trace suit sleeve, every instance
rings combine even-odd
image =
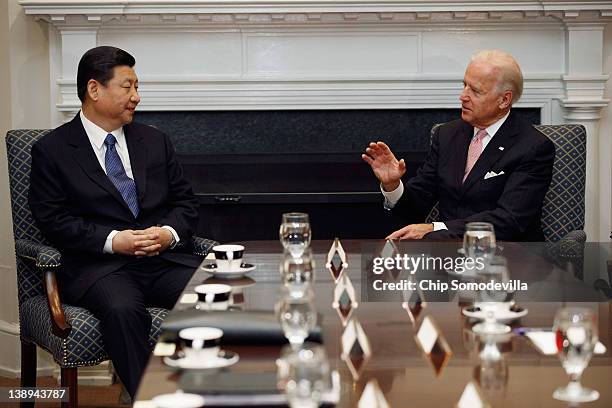
[[[522,236],[535,218],[540,218],[542,205],[546,193],[552,179],[552,172],[555,154],[554,144],[547,138],[545,141],[534,146],[525,156],[514,171],[509,175],[504,190],[497,203],[495,209],[477,213],[463,219],[445,220],[448,231],[436,231],[425,235],[429,239],[451,239],[462,238],[466,223],[476,221],[489,222],[495,225],[496,236],[501,239],[512,240]]]
[[[438,178],[439,142],[439,126],[432,135],[430,149],[424,163],[418,170],[416,175],[405,183],[404,193],[392,210],[393,215],[401,219],[401,225],[406,225],[414,223],[422,223],[438,200],[438,188],[439,182]]]
[[[54,161],[49,153],[41,143],[35,143],[31,149],[32,161],[30,179],[29,204],[34,218],[43,235],[55,246],[62,250],[76,250],[97,253],[102,253],[106,239],[113,228],[88,222],[84,218],[72,215],[68,209],[68,199],[59,180],[61,179]]]
[[[184,178],[183,169],[178,161],[173,147],[168,137],[164,133],[164,139],[167,161],[167,166],[169,185],[169,195],[167,205],[168,211],[163,218],[159,221],[159,225],[167,225],[173,228],[179,236],[181,241],[189,241],[193,235],[198,222],[198,202],[188,181]]]

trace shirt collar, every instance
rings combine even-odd
[[[80,118],[86,133],[90,140],[93,145],[98,149],[102,149],[106,136],[110,133],[114,135],[117,141],[117,146],[121,149],[125,148],[125,138],[124,134],[123,127],[116,129],[111,132],[107,132],[86,117],[81,109],[80,113]]]
[[[508,117],[510,113],[510,111],[508,111],[504,116],[497,121],[486,128],[484,129],[486,130],[488,135],[492,138],[494,136],[504,123]],[[474,130],[473,135],[475,136],[480,129],[474,126]]]

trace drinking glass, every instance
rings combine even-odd
[[[584,308],[565,308],[558,311],[555,317],[553,329],[556,336],[556,343],[559,357],[563,367],[570,378],[570,382],[567,386],[559,388],[553,393],[553,398],[564,401],[579,403],[597,400],[600,396],[597,391],[583,387],[580,383],[581,374],[587,366],[592,356],[594,348],[598,340],[598,331],[594,316],[591,310]]]
[[[301,347],[294,349],[286,355],[287,369],[287,379],[285,385],[285,391],[290,408],[313,408],[318,407],[321,402],[322,396],[331,387],[330,374],[330,367],[324,350],[322,346],[309,343],[305,343]]]
[[[300,257],[303,253],[305,249],[309,247],[311,239],[311,231],[308,214],[293,212],[291,213],[286,213],[282,215],[282,221],[279,232],[280,241],[284,248],[294,257]]]
[[[285,336],[292,346],[297,347],[302,344],[316,325],[317,316],[313,300],[314,295],[310,288],[299,297],[295,297],[290,294],[288,290],[283,289],[279,300],[276,306],[276,312]]]
[[[463,243],[463,248],[465,257],[474,259],[478,258],[482,258],[486,264],[489,260],[495,254],[496,246],[496,242],[494,228],[492,224],[484,222],[471,222],[466,224]]]
[[[474,368],[474,377],[490,403],[494,406],[496,406],[495,402],[500,402],[500,405],[504,405],[503,401],[507,388],[509,376],[509,370],[507,362],[504,358],[493,360],[481,360],[478,365]]]
[[[493,287],[488,289],[478,289],[476,296],[478,301],[476,304],[482,311],[484,315],[484,321],[473,326],[472,330],[477,334],[486,335],[492,335],[508,333],[511,330],[509,326],[498,322],[496,318],[496,313],[505,309],[509,309],[510,303],[506,302],[508,296],[508,292],[502,288],[497,288]],[[491,285],[507,283],[509,278],[507,267],[507,263],[505,258],[501,256],[493,256],[483,269],[477,272],[477,282]]]
[[[310,288],[314,280],[314,272],[315,265],[311,250],[307,248],[300,257],[295,257],[285,251],[280,266],[281,281],[288,290],[290,295],[294,297],[301,297],[305,291]]]

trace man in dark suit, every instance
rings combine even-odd
[[[385,207],[401,217],[406,226],[390,234],[387,239],[455,239],[463,236],[466,223],[476,221],[493,223],[498,239],[524,241],[543,241],[543,235],[540,223],[543,199],[551,181],[555,150],[553,143],[530,124],[516,116],[510,107],[521,97],[523,80],[520,68],[511,55],[497,50],[486,50],[475,55],[466,69],[463,90],[460,99],[462,106],[461,119],[439,126],[432,138],[429,154],[416,176],[403,185],[401,178],[407,169],[403,159],[398,161],[387,145],[383,142],[371,143],[362,157],[370,166],[381,184],[381,190],[385,198]],[[438,201],[441,222],[424,224],[425,217]]]
[[[30,205],[34,218],[45,237],[62,252],[64,267],[57,274],[60,292],[64,302],[88,308],[100,321],[105,348],[128,392],[133,397],[150,353],[148,339],[152,319],[145,307],[153,306],[171,308],[201,260],[190,254],[189,242],[198,219],[198,204],[175,156],[173,148],[167,136],[154,128],[132,122],[135,109],[140,101],[137,77],[133,69],[135,61],[131,54],[114,47],[97,47],[86,52],[79,62],[77,80],[78,95],[82,103],[81,111],[72,121],[59,127],[38,141],[32,148],[32,167],[30,184]]]

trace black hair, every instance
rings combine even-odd
[[[127,52],[121,49],[110,46],[100,46],[88,50],[81,58],[78,65],[77,80],[77,91],[79,99],[84,102],[87,89],[87,84],[91,78],[105,86],[113,76],[113,68],[117,66],[126,66],[133,67],[135,64],[135,58]]]

